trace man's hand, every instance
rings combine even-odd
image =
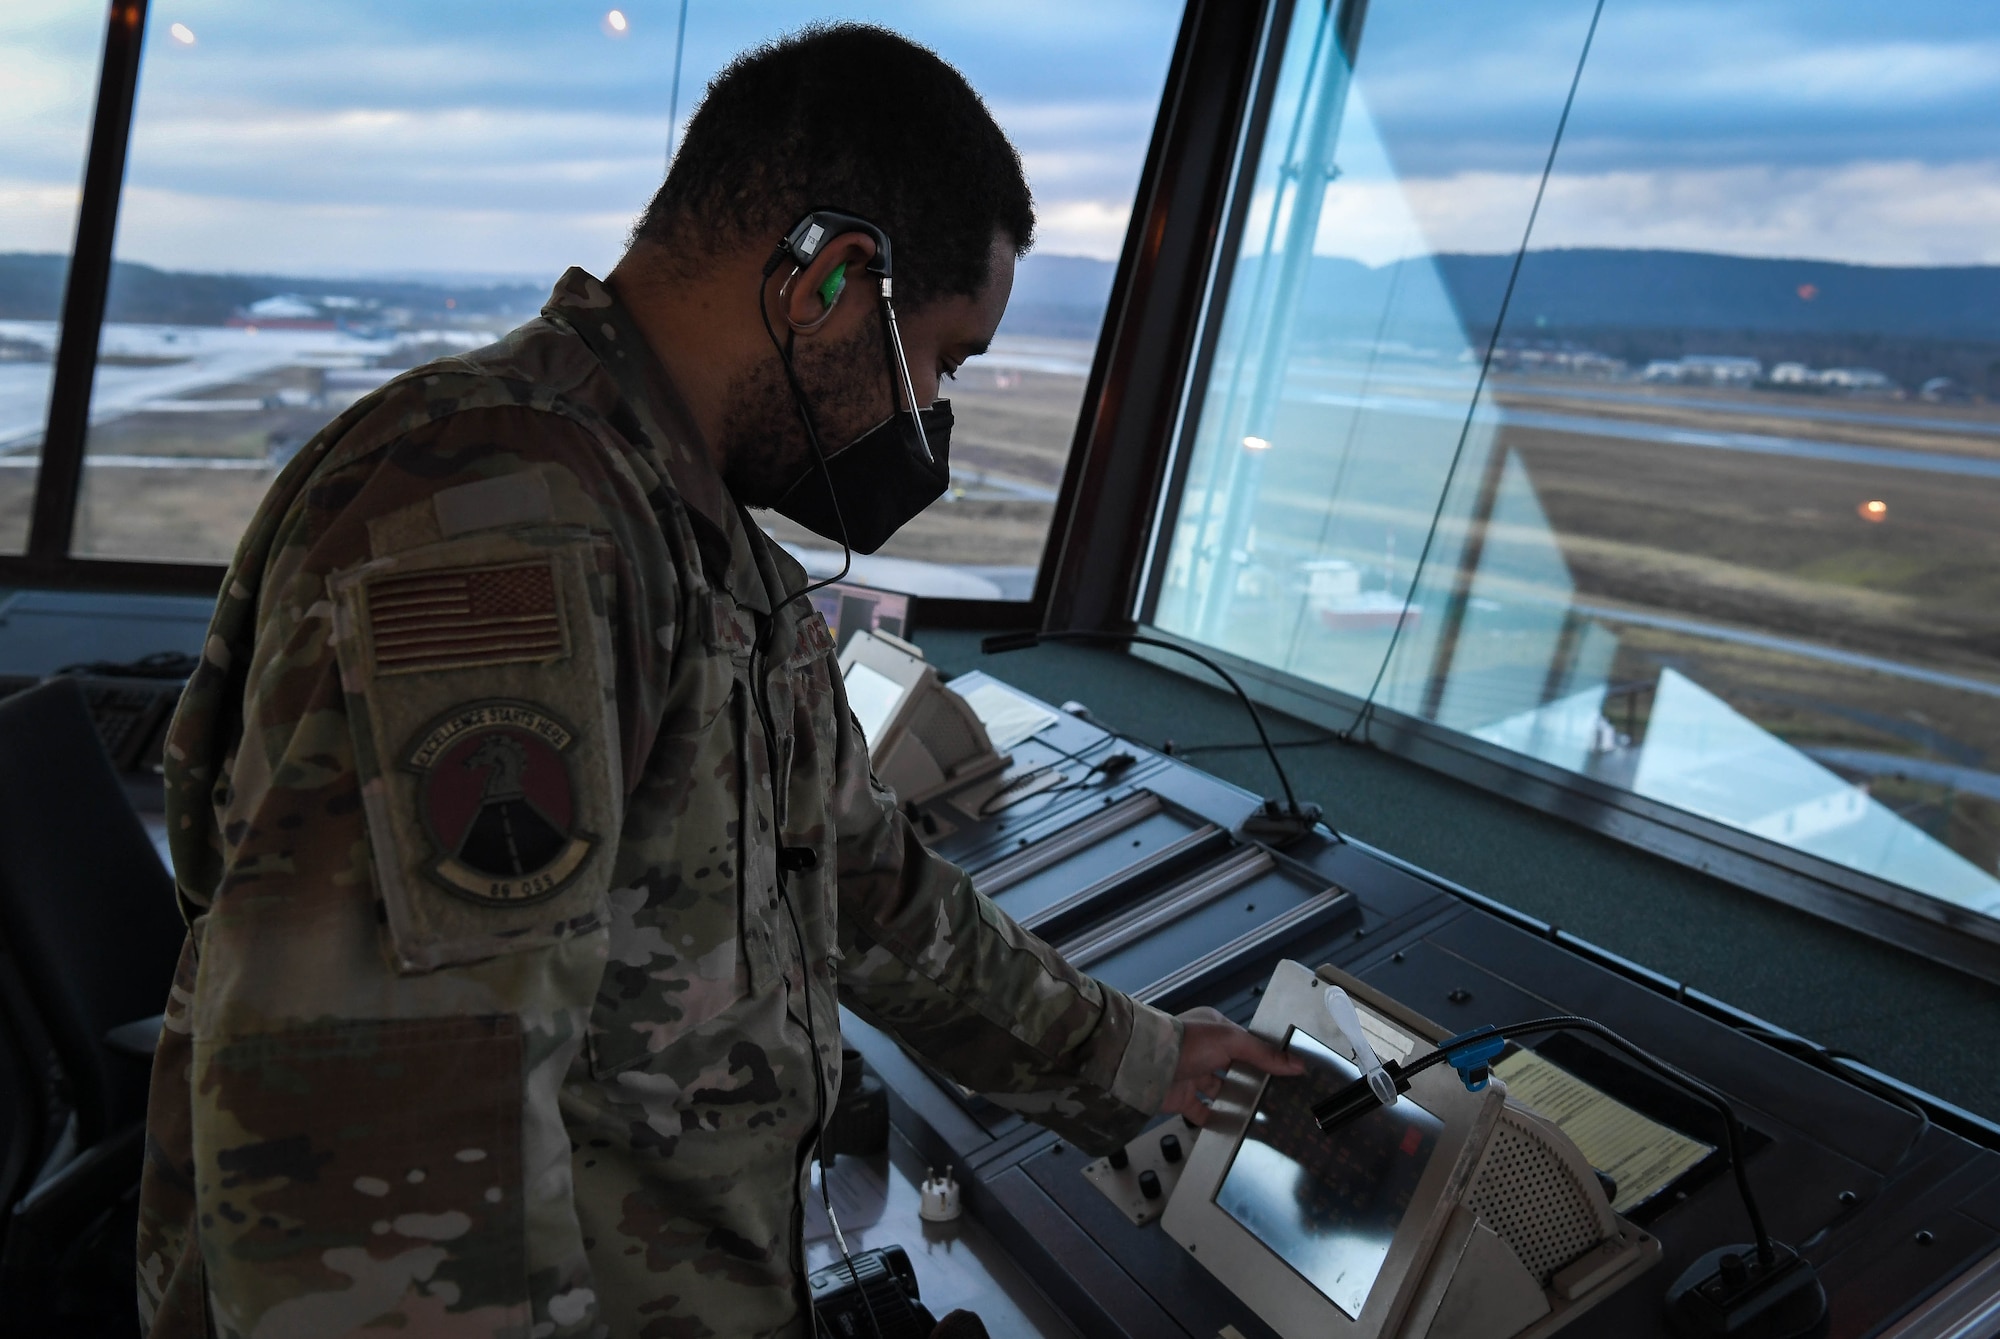
[[[1304,1063],[1278,1046],[1248,1032],[1212,1008],[1204,1006],[1182,1012],[1183,1041],[1174,1076],[1161,1110],[1168,1114],[1179,1114],[1195,1126],[1205,1125],[1210,1111],[1204,1099],[1211,1099],[1220,1091],[1223,1074],[1234,1061],[1243,1061],[1271,1075],[1295,1075],[1303,1072]]]

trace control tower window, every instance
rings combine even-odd
[[[1863,893],[1999,935],[2000,843],[2000,345],[2000,127],[1990,115],[2000,76],[1975,56],[2000,37],[2000,15],[1944,0],[1887,8],[1763,0],[1717,5],[1565,0],[1524,12],[1478,3],[1347,3],[1293,7],[1260,138],[1246,147],[1158,547],[1141,613],[1159,628],[1231,653],[1317,698],[1325,723],[1382,740],[1408,724],[1466,757]]]
[[[8,130],[0,139],[0,552],[18,554],[25,551],[61,328],[64,284],[74,237],[106,19],[101,6],[18,2],[0,9],[0,121]]]
[[[486,342],[536,313],[566,265],[607,272],[666,167],[672,113],[684,123],[709,77],[735,53],[812,19],[838,17],[835,5],[751,7],[691,0],[681,45],[675,3],[590,12],[560,6],[382,5],[350,0],[279,9],[248,0],[206,0],[153,14],[148,26],[73,550],[82,557],[223,563],[276,472],[332,416],[404,367]],[[1040,212],[1040,244],[1020,268],[1013,304],[990,353],[968,365],[947,389],[957,412],[951,492],[874,558],[856,560],[857,580],[932,596],[1026,600],[1034,581],[1181,13],[1174,0],[1123,0],[1085,7],[875,6],[868,16],[931,46],[967,73],[1023,153]],[[817,571],[826,543],[773,519],[773,530]]]

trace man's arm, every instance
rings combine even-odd
[[[457,414],[356,463],[314,477],[258,570],[239,573],[223,609],[256,621],[250,662],[217,637],[174,730],[176,823],[214,836],[179,864],[200,962],[190,1020],[194,1181],[208,1288],[220,1333],[334,1334],[391,1322],[416,1332],[584,1334],[596,1323],[591,1281],[570,1190],[570,1151],[557,1094],[581,1043],[604,964],[603,902],[623,794],[613,611],[620,609],[611,509],[618,481],[590,473],[603,451],[583,430],[551,414],[502,409]],[[205,753],[220,716],[241,703],[242,728],[225,757]]]
[[[839,825],[840,979],[846,1003],[939,1065],[953,1079],[1075,1140],[1081,1147],[1106,1151],[1130,1138],[1159,1111],[1180,1112],[1199,1125],[1220,1082],[1215,1073],[1239,1058],[1276,1072],[1293,1072],[1295,1061],[1208,1009],[1177,1020],[1081,973],[974,889],[967,875],[922,846],[910,824],[868,770],[865,742],[842,700],[836,812]]]
[[[1167,1102],[1182,1044],[1182,1023],[1080,973],[973,889],[964,873],[923,849],[892,803],[882,817],[880,837],[865,866],[850,867],[847,842],[842,845],[840,977],[845,1002],[935,1063],[957,1081],[1092,1148],[1107,1149],[1128,1139]]]

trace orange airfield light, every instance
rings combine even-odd
[[[1880,523],[1886,519],[1888,508],[1886,502],[1879,500],[1869,500],[1858,504],[1857,512],[1863,520],[1873,523]]]

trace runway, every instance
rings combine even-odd
[[[1487,405],[1473,416],[1474,424],[1542,430],[1621,441],[1739,452],[1896,470],[1906,470],[2000,481],[2000,459],[1752,433],[1716,432],[1602,416],[1528,410]],[[1416,396],[1318,391],[1286,398],[1308,403],[1460,422],[1466,417],[1462,404]],[[1925,422],[1913,419],[1902,426],[1923,427]]]

